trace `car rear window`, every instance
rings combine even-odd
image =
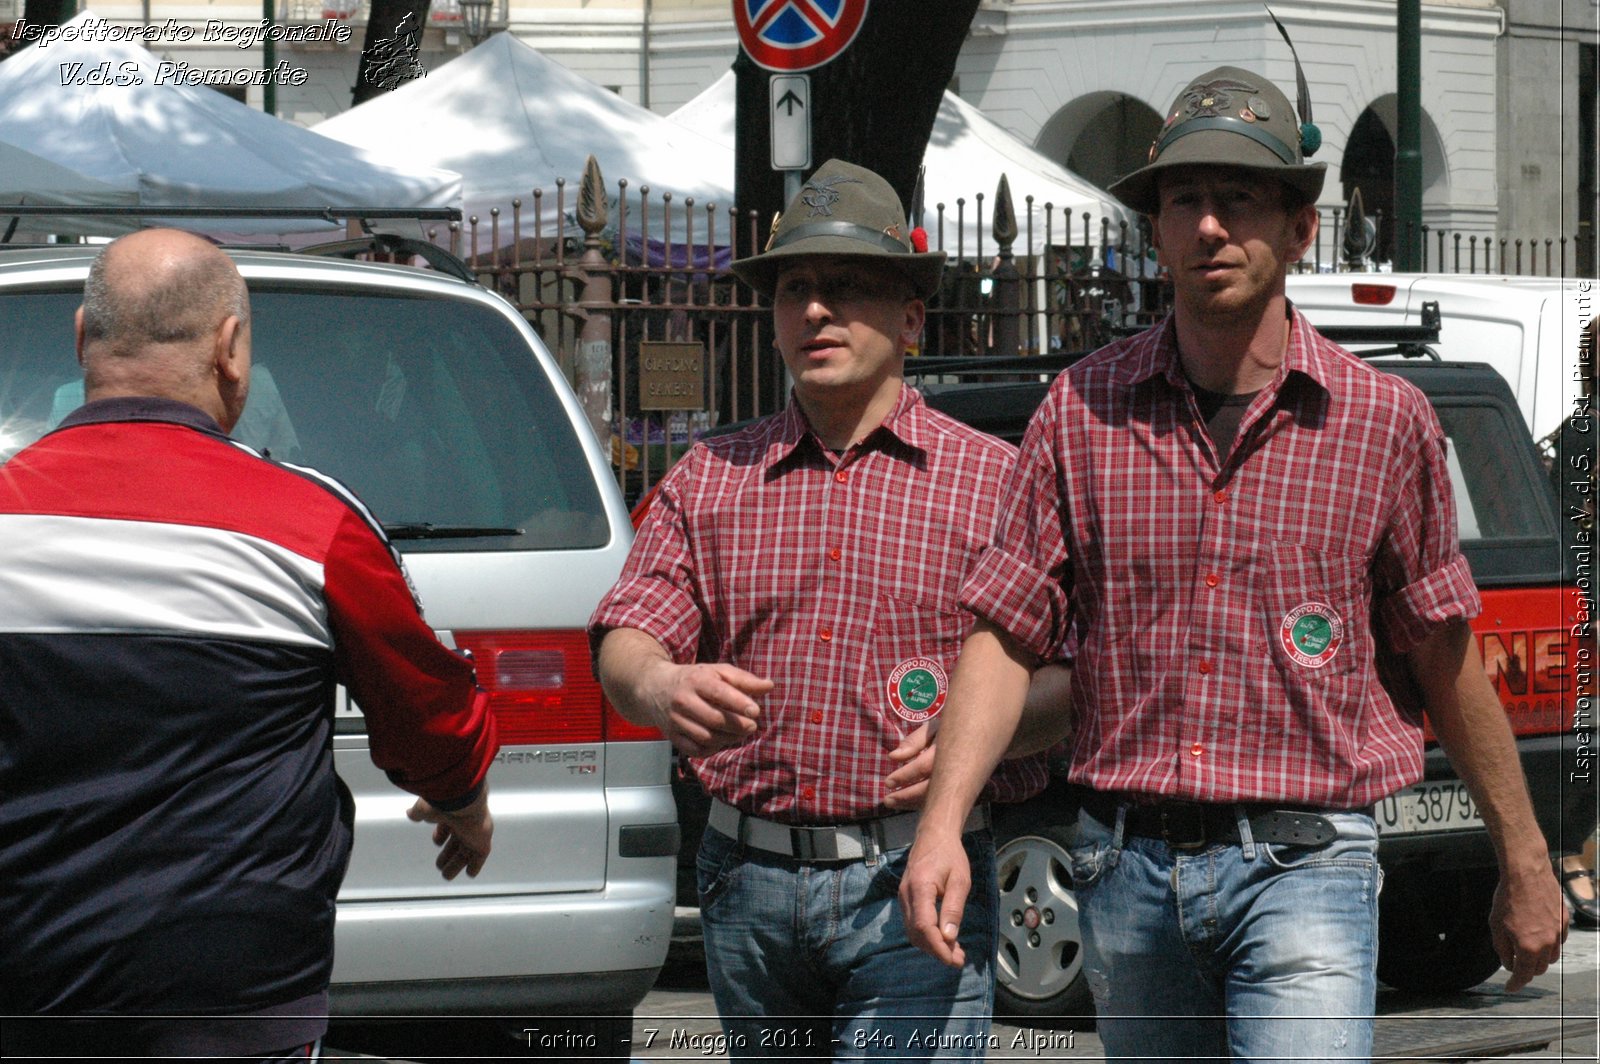
[[[1536,478],[1518,477],[1523,470],[1516,454],[1510,453],[1506,442],[1525,430],[1520,424],[1507,428],[1503,409],[1490,405],[1440,405],[1436,408],[1446,436],[1448,466],[1454,491],[1460,535],[1463,545],[1530,538],[1554,539],[1550,513],[1539,497],[1545,485]]]
[[[466,300],[252,285],[253,370],[250,397],[234,436],[280,460],[316,468],[348,484],[391,530],[402,551],[438,551],[587,548],[605,545],[611,534],[600,495],[572,423],[524,337],[503,316]],[[0,461],[39,437],[82,403],[81,379],[73,348],[72,321],[82,290],[51,292],[11,292],[0,296]]]

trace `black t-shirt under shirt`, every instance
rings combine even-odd
[[[1195,395],[1200,412],[1217,452],[1220,462],[1225,460],[1230,451],[1244,413],[1258,392],[1227,394],[1210,391],[1199,386],[1191,380],[1190,385]]]

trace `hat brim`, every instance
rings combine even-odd
[[[942,251],[895,253],[863,250],[863,241],[841,236],[814,236],[760,254],[733,261],[730,266],[733,273],[763,295],[771,299],[779,272],[801,259],[824,256],[857,260],[896,269],[907,277],[918,299],[926,301],[939,289],[947,256]]]
[[[1324,162],[1287,166],[1269,149],[1245,137],[1226,132],[1204,131],[1176,140],[1167,147],[1156,161],[1123,177],[1108,187],[1107,191],[1133,210],[1150,215],[1158,214],[1159,204],[1158,177],[1163,170],[1179,166],[1233,167],[1255,171],[1282,181],[1294,188],[1307,203],[1315,203],[1323,187],[1327,167]]]

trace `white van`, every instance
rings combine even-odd
[[[1541,440],[1556,430],[1571,410],[1578,393],[1578,346],[1584,325],[1596,314],[1600,287],[1594,279],[1465,274],[1343,273],[1339,274],[1290,274],[1287,285],[1288,298],[1316,325],[1421,324],[1422,304],[1437,301],[1442,316],[1437,354],[1450,361],[1484,362],[1492,366],[1507,380],[1535,440]]]

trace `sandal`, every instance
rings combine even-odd
[[[1587,868],[1569,869],[1562,869],[1557,861],[1556,874],[1573,914],[1574,924],[1587,927],[1600,927],[1600,899],[1594,892],[1598,886],[1596,872]],[[1577,880],[1587,880],[1590,884],[1591,894],[1587,898],[1578,894],[1573,885]]]

